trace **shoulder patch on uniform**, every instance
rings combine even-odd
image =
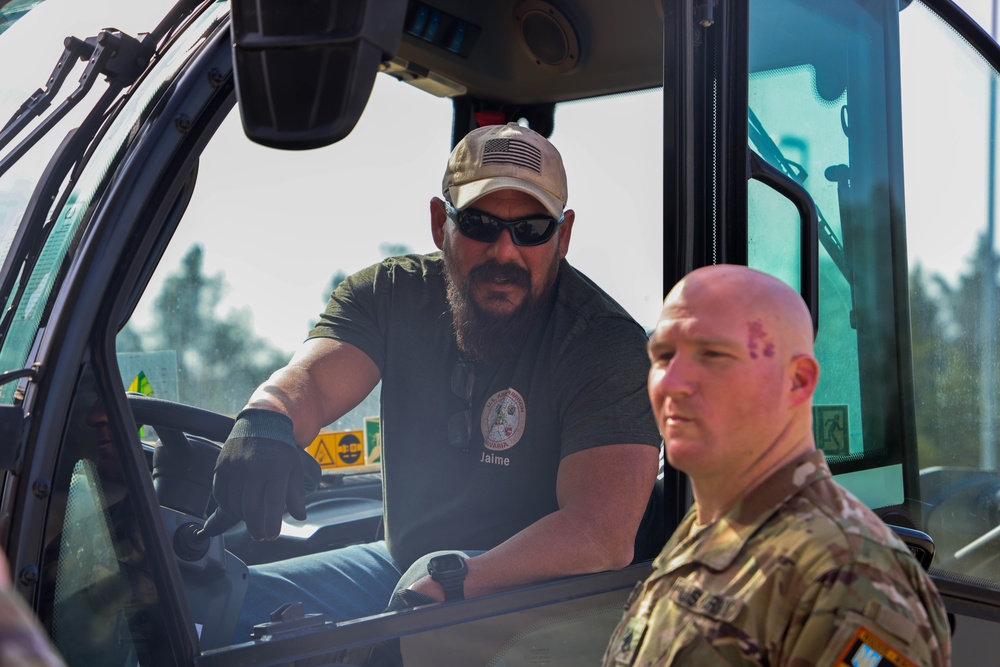
[[[857,629],[844,646],[835,663],[835,667],[918,667],[915,663],[892,646],[880,636],[862,624]]]

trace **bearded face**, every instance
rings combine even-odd
[[[500,264],[491,260],[473,268],[463,279],[447,245],[444,250],[448,302],[451,310],[459,349],[471,359],[486,362],[496,361],[518,353],[529,330],[547,304],[552,294],[560,260],[556,256],[547,268],[541,292],[536,294],[531,291],[532,277],[528,270],[514,264]],[[512,304],[504,293],[476,289],[481,286],[499,283],[509,284],[523,289],[527,295],[517,304]],[[482,304],[474,294],[487,292]]]
[[[482,361],[497,360],[519,352],[527,334],[552,298],[560,261],[567,254],[574,217],[572,210],[565,210],[562,223],[550,238],[535,245],[517,245],[512,229],[502,229],[493,241],[480,241],[474,236],[465,236],[456,222],[449,217],[443,201],[435,199],[431,201],[432,225],[436,246],[443,252],[448,299],[460,350],[468,357]],[[502,221],[514,221],[533,216],[546,216],[550,213],[543,204],[530,195],[518,190],[504,189],[490,192],[474,201],[476,209]]]

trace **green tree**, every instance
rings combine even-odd
[[[984,415],[981,389],[985,378],[996,378],[1000,372],[994,358],[992,373],[983,371],[991,356],[986,353],[996,345],[995,322],[991,321],[988,312],[1000,313],[1000,286],[997,282],[997,255],[983,234],[979,239],[968,269],[953,285],[939,275],[927,277],[919,265],[910,272],[910,300],[916,417],[922,467],[937,465],[978,467],[982,446],[996,447],[996,442],[982,443],[981,425]]]
[[[343,270],[338,270],[332,277],[327,290],[323,295],[324,303],[337,288],[347,277]]]
[[[251,312],[245,308],[222,315],[218,310],[226,291],[223,275],[207,276],[204,272],[204,249],[196,244],[185,254],[178,272],[168,276],[161,291],[154,300],[151,326],[145,337],[147,349],[175,350],[177,356],[178,374],[178,393],[180,401],[228,414],[234,414],[242,407],[253,390],[289,358],[289,354],[254,333]]]
[[[359,430],[364,428],[364,417],[376,417],[380,415],[380,382],[358,405],[340,418],[326,426],[327,430],[339,431],[344,430]],[[328,291],[323,295],[324,305],[330,296],[347,277],[343,270],[338,270],[331,278]]]
[[[938,297],[934,296],[934,286],[938,281],[929,278],[919,264],[912,269],[910,277],[910,307],[913,369],[917,435],[920,448],[920,466],[925,467],[948,464],[950,439],[946,435],[948,426],[943,419],[943,406],[951,400],[945,388],[949,384],[947,379],[949,348]]]
[[[125,352],[143,352],[142,337],[130,321],[120,330],[116,338],[116,351],[120,353]]]
[[[339,419],[327,426],[328,430],[355,430],[363,428],[363,421],[365,417],[374,417],[380,415],[380,382],[364,400],[357,406]],[[393,257],[413,253],[412,248],[405,244],[386,242],[380,244],[378,248],[383,258]],[[346,273],[342,270],[338,269],[331,278],[328,289],[323,295],[324,305],[329,297],[347,277]]]
[[[379,245],[379,251],[383,258],[387,258],[397,256],[408,254],[412,254],[413,250],[408,245],[399,243],[384,242]]]

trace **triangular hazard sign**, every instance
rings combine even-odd
[[[327,447],[326,443],[323,439],[319,439],[315,452],[313,454],[314,458],[321,464],[334,464],[334,459]]]

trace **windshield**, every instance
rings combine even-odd
[[[7,371],[23,367],[52,290],[61,272],[57,269],[75,243],[76,236],[114,158],[131,128],[111,125],[107,136],[118,138],[106,142],[90,157],[104,165],[79,178],[72,177],[60,186],[68,170],[103,124],[103,109],[113,102],[118,92],[98,80],[84,96],[80,85],[78,103],[55,124],[46,124],[46,111],[43,107],[32,122],[12,128],[33,99],[54,88],[53,81],[59,78],[54,69],[68,37],[86,40],[113,25],[124,34],[122,43],[138,47],[140,42],[126,35],[151,31],[169,3],[148,2],[136,7],[126,2],[103,3],[98,7],[54,0],[25,13],[0,36],[0,60],[21,64],[7,71],[0,86],[0,118],[8,118],[0,160],[0,258],[3,262],[2,295],[7,303],[0,327],[3,343],[0,353],[0,367]],[[63,66],[74,68],[65,78],[66,86],[47,105],[54,111],[77,90],[85,69],[75,56]],[[156,93],[158,85],[146,86],[146,97],[129,101],[144,108]],[[10,403],[15,399],[14,385],[0,386],[0,400]],[[44,233],[51,240],[39,254],[38,249]],[[167,68],[160,68],[160,81],[167,79]],[[59,167],[60,146],[66,149]],[[96,62],[99,45],[93,51]]]
[[[781,39],[751,39],[749,93],[749,136],[753,149],[808,190],[816,205],[820,223],[820,312],[816,351],[824,372],[815,397],[816,440],[842,482],[873,507],[899,505],[904,495],[900,450],[892,444],[894,432],[883,420],[870,416],[885,414],[894,388],[861,381],[866,377],[894,377],[891,330],[879,324],[888,302],[889,268],[872,250],[890,247],[888,193],[894,185],[885,155],[892,139],[885,122],[884,100],[867,92],[888,90],[892,63],[882,62],[884,24],[892,19],[877,2],[840,3],[818,10],[806,3],[774,0],[756,5],[751,17],[752,35],[769,33],[765,25],[780,33]],[[798,213],[766,187],[751,182],[748,193],[750,204],[749,263],[797,285],[799,266],[787,258],[798,256]],[[871,466],[879,473],[881,484],[857,483]]]
[[[167,0],[150,0],[135,4],[124,0],[95,3],[76,2],[72,0],[22,0],[4,5],[0,11],[0,62],[18,63],[18,67],[6,67],[0,83],[0,118],[5,125],[31,95],[44,88],[63,50],[63,40],[70,35],[82,39],[97,35],[102,28],[112,27],[133,36],[152,29],[172,3]],[[5,251],[29,201],[32,189],[54,149],[70,129],[76,127],[101,93],[103,87],[99,85],[37,145],[0,177],[0,235],[8,242],[2,247]],[[75,88],[84,68],[82,63],[73,63],[75,67],[52,106],[56,106]],[[0,157],[6,156],[38,123],[37,119],[0,153]]]

